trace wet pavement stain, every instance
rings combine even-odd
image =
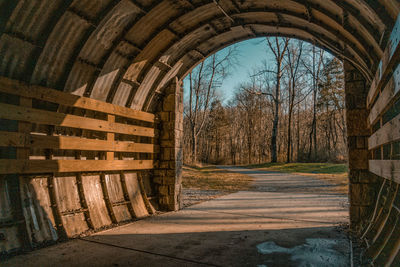
[[[270,241],[259,244],[257,247],[258,252],[265,255],[276,253],[280,253],[289,254],[291,261],[296,262],[296,266],[303,267],[320,267],[318,266],[333,267],[346,266],[348,261],[347,258],[348,256],[335,249],[340,246],[347,246],[346,241],[344,240],[339,240],[316,238],[306,239],[306,243],[291,248],[287,248],[279,246],[274,242]],[[268,266],[263,264],[257,266]]]

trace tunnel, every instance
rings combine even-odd
[[[0,2],[0,254],[11,254],[36,248],[152,215],[159,211],[175,211],[180,209],[181,197],[183,98],[183,78],[199,63],[212,54],[228,46],[248,39],[269,36],[279,36],[302,39],[328,51],[344,61],[349,170],[350,225],[352,230],[367,246],[368,256],[385,267],[400,261],[400,195],[398,191],[400,180],[400,108],[399,104],[400,72],[398,65],[400,58],[400,2],[395,0],[269,0],[161,0],[16,0]]]

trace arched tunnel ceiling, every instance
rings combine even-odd
[[[251,38],[274,35],[294,37],[312,42],[340,57],[351,61],[368,79],[372,79],[400,9],[400,3],[396,0],[236,0],[166,0],[162,1],[146,0],[49,0],[10,1],[3,0],[0,4],[0,75],[73,93],[137,109],[147,109],[166,82],[177,75],[180,79],[200,61],[222,48],[234,43]]]

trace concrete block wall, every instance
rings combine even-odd
[[[349,177],[350,219],[351,227],[356,233],[360,230],[369,218],[376,200],[380,179],[375,175],[369,172],[368,167],[368,144],[367,140],[370,135],[370,131],[367,124],[368,111],[366,105],[366,98],[368,93],[369,85],[359,71],[352,66],[349,62],[345,61],[344,65],[345,73],[345,89],[346,111],[346,116],[348,143],[349,167]]]
[[[165,88],[164,92],[164,96],[159,104],[157,114],[160,122],[159,127],[160,132],[159,137],[160,152],[158,164],[154,172],[154,179],[153,179],[158,197],[159,210],[170,211],[178,210],[181,206],[182,157],[183,123],[183,91],[182,82],[177,79],[173,79]]]

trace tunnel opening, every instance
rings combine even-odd
[[[397,18],[400,8],[397,1],[267,1],[166,1],[138,0],[100,1],[18,1],[1,3],[0,22],[1,155],[0,166],[1,199],[0,242],[2,254],[34,247],[56,240],[61,236],[72,237],[88,230],[96,230],[122,222],[147,216],[158,210],[168,211],[180,209],[182,156],[181,144],[182,94],[182,80],[190,70],[209,55],[222,48],[245,39],[277,35],[307,40],[329,50],[344,61],[348,146],[349,150],[350,208],[351,226],[368,245],[368,254],[374,262],[390,265],[399,262],[398,217],[398,172],[397,147],[398,135],[397,102],[398,97],[399,23]]]
[[[347,167],[347,143],[345,113],[344,69],[341,60],[311,44],[297,39],[267,37],[270,39],[260,38],[241,42],[223,49],[203,61],[183,79],[184,94],[183,137],[183,207],[194,201],[204,199],[221,194],[217,189],[224,191],[222,184],[226,181],[226,191],[232,191],[235,186],[228,173],[219,176],[212,165],[234,165],[253,168],[269,167],[273,170],[285,169],[289,171],[323,177],[335,183],[341,193],[348,194]],[[276,104],[279,111],[276,144],[277,164],[271,163],[273,122]],[[276,71],[276,58],[272,49],[279,50],[280,64],[281,71]],[[237,181],[237,189],[245,190],[246,178],[242,181]],[[196,173],[196,167],[205,166],[204,172]],[[277,73],[279,76],[279,89],[276,88]],[[199,179],[196,186],[196,175]],[[209,186],[205,183],[209,178]]]
[[[322,49],[317,48],[309,43],[297,39],[268,37],[252,39],[228,47],[207,58],[183,79],[184,93],[184,142],[184,164],[196,163],[215,164],[259,164],[272,161],[271,142],[273,124],[267,121],[274,121],[275,105],[277,105],[278,113],[279,139],[276,146],[277,162],[334,162],[345,163],[347,156],[345,109],[344,69],[342,61]],[[279,51],[280,69],[278,74],[274,53]],[[193,136],[201,134],[198,141],[194,145]],[[200,151],[194,152],[194,146],[199,146]],[[318,127],[318,134],[314,127],[315,120]],[[279,88],[275,83],[279,78]],[[232,140],[240,136],[241,140]],[[236,129],[230,124],[237,124]],[[199,154],[193,159],[192,154]],[[235,146],[241,146],[235,150]]]

